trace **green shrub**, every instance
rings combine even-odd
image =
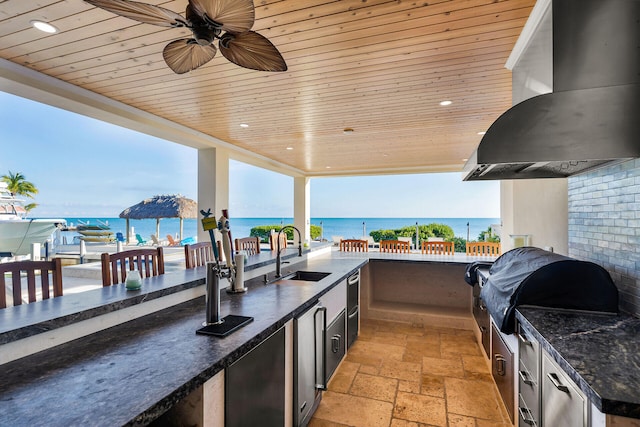
[[[481,232],[478,237],[478,241],[487,242],[500,242],[500,238],[499,236],[494,234],[491,226],[489,226],[486,230]]]
[[[466,239],[459,237],[455,237],[451,240],[454,242],[454,250],[455,252],[459,252],[466,253]]]
[[[419,240],[422,241],[426,240],[430,237],[437,237],[442,238],[446,241],[453,241],[455,236],[452,228],[445,224],[432,223],[427,225],[418,225]],[[401,228],[393,230],[374,230],[369,233],[377,242],[381,240],[394,240],[398,237],[411,237],[415,242],[416,226],[406,226]]]
[[[275,225],[264,225],[253,227],[250,232],[250,237],[258,237],[262,243],[269,243],[269,236],[273,229],[276,233],[283,227],[279,224]],[[321,232],[321,226],[311,225],[310,228],[310,234],[311,240],[315,240],[320,236]],[[284,231],[287,236],[287,240],[295,241],[297,238],[297,234],[292,228],[288,228]]]
[[[369,233],[369,235],[373,237],[374,241],[378,242],[382,240],[395,240],[397,237],[396,232],[393,230],[374,230]]]

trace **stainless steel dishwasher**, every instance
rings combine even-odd
[[[325,380],[326,370],[325,355],[326,319],[326,308],[319,303],[294,319],[295,344],[294,349],[294,377],[295,391],[294,395],[295,425],[300,426],[306,426],[310,420],[321,400],[321,391],[326,388]]]

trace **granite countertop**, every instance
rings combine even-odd
[[[640,319],[627,315],[600,314],[591,312],[518,307],[516,317],[558,364],[573,380],[599,410],[603,413],[633,418],[640,418]]]
[[[205,303],[202,297],[165,309],[0,366],[0,411],[3,423],[10,425],[90,425],[94,426],[143,425],[154,419],[258,344],[290,320],[315,303],[318,298],[366,263],[367,259],[336,259],[330,256],[314,258],[286,266],[290,269],[333,272],[330,276],[318,282],[292,285],[264,284],[260,277],[244,282],[249,290],[243,294],[229,294],[221,291],[221,316],[232,314],[254,317],[253,321],[225,338],[195,335],[205,318]]]

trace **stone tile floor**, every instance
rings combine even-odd
[[[402,323],[383,321],[363,320],[359,337],[334,375],[309,426],[314,427],[341,427],[346,426],[379,427],[508,427],[512,426],[489,370],[482,352],[471,331],[429,327],[421,328]]]

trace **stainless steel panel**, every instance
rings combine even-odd
[[[540,419],[540,349],[539,344],[536,340],[532,338],[528,331],[518,322],[516,329],[519,345],[519,352],[518,379],[520,403],[519,406],[525,409],[519,409],[520,415],[520,426],[539,425]],[[531,419],[536,422],[531,424]]]
[[[296,426],[306,426],[321,399],[321,393],[316,386],[316,367],[322,364],[323,356],[321,351],[322,327],[321,315],[316,314],[324,312],[319,304],[311,308],[294,320],[294,333],[295,337],[294,352],[294,421]]]
[[[327,328],[325,342],[325,356],[326,364],[325,381],[327,384],[331,377],[344,356],[346,351],[345,336],[345,326],[346,314],[344,309]]]
[[[570,379],[551,359],[545,352],[542,357],[542,375],[541,379],[542,393],[542,426],[583,427],[587,426],[587,401],[582,393]]]
[[[285,334],[283,326],[276,332],[240,359],[227,368],[225,372],[225,425],[229,427],[237,427],[258,425],[267,426],[284,426],[285,414]]]
[[[347,321],[347,349],[351,347],[352,344],[356,341],[358,336],[359,310],[358,306],[355,306],[351,311],[348,316]]]
[[[492,344],[491,352],[492,356],[492,374],[511,420],[513,423],[514,417],[514,388],[515,384],[514,373],[514,356],[502,338],[499,331],[492,325],[492,334],[491,338]]]

